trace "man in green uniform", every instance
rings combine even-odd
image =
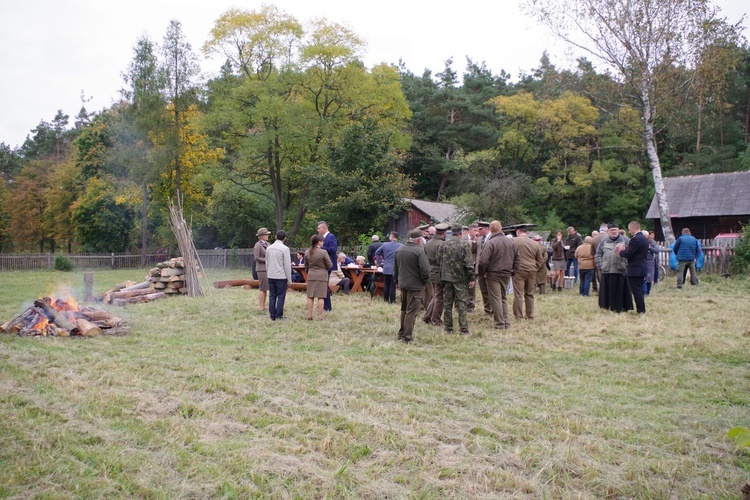
[[[458,313],[459,330],[462,335],[468,335],[467,307],[468,287],[474,287],[474,267],[471,258],[470,244],[459,236],[463,228],[459,223],[452,227],[453,236],[440,247],[437,253],[437,261],[440,271],[440,277],[444,295],[443,325],[446,332],[453,333],[453,313],[454,303]]]
[[[445,242],[445,233],[449,226],[443,222],[435,226],[436,234],[426,243],[425,248],[430,268],[430,284],[432,287],[432,297],[422,318],[423,322],[436,326],[442,325],[442,318],[444,303],[444,293],[440,278],[440,268],[437,261],[437,254],[439,249]]]
[[[398,340],[408,343],[413,341],[413,330],[416,317],[421,308],[424,288],[429,280],[429,266],[427,257],[422,247],[422,231],[414,228],[409,234],[409,241],[395,252],[394,267],[394,282],[401,292],[401,305],[400,328],[398,334]]]

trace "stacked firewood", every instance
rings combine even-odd
[[[122,319],[105,311],[89,307],[78,307],[73,300],[55,299],[46,297],[34,301],[34,305],[4,324],[0,325],[0,332],[16,334],[22,336],[93,336],[103,333],[120,334],[127,330]]]
[[[186,272],[183,259],[178,257],[157,264],[154,268],[150,269],[144,281],[139,283],[130,282],[119,284],[95,298],[105,303],[120,306],[136,303],[152,301],[176,294],[187,294],[188,290],[185,282]]]
[[[156,267],[151,269],[146,279],[155,290],[168,294],[187,294],[188,291],[185,285],[186,273],[184,262],[182,257],[177,257],[161,263],[157,264]]]

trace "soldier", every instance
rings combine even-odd
[[[432,283],[428,280],[424,288],[422,307],[426,312],[432,299],[434,293],[434,289]],[[426,236],[423,236],[421,242],[423,249],[425,249],[426,245],[436,234],[436,230],[434,226],[429,226],[426,231],[423,231],[423,235],[426,234]]]
[[[517,249],[519,260],[518,270],[512,278],[514,292],[513,311],[516,319],[524,319],[524,306],[527,319],[534,319],[534,293],[536,286],[538,270],[545,265],[547,255],[541,245],[529,238],[525,228],[519,227],[517,231],[517,237],[512,240]]]
[[[430,267],[430,285],[432,288],[432,297],[422,318],[423,322],[436,326],[442,326],[442,319],[444,300],[444,294],[442,285],[440,279],[440,267],[438,266],[437,257],[438,250],[445,241],[445,233],[449,226],[443,222],[435,226],[436,234],[425,244],[425,249]]]
[[[482,296],[483,308],[485,314],[491,315],[492,311],[487,286],[486,278],[482,275],[479,274],[479,258],[490,233],[490,223],[485,221],[478,221],[477,249],[475,254],[474,267],[475,280],[479,287]]]
[[[454,225],[452,228],[453,236],[440,247],[437,254],[437,262],[440,269],[440,277],[444,293],[443,324],[446,333],[453,333],[453,312],[454,304],[458,311],[460,335],[469,335],[467,316],[467,303],[468,287],[474,287],[474,268],[471,258],[470,245],[459,236],[462,230],[462,225]]]
[[[507,298],[508,282],[518,269],[519,261],[518,252],[512,241],[504,235],[500,221],[495,220],[490,223],[491,234],[482,252],[479,262],[479,274],[486,276],[490,300],[494,318],[494,328],[499,329],[506,329],[510,327],[507,304]]]
[[[413,332],[415,319],[421,308],[424,287],[429,279],[429,264],[421,243],[422,235],[420,229],[414,229],[409,234],[409,241],[396,251],[394,265],[394,280],[401,293],[401,305],[400,328],[398,334],[398,340],[408,343],[413,341]]]
[[[468,234],[468,241],[470,244],[472,262],[476,262],[477,258],[478,241],[479,235],[477,222],[469,225]],[[468,289],[468,296],[467,309],[470,313],[475,311],[476,299],[476,287],[472,287]]]

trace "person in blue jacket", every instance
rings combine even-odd
[[[696,261],[703,257],[701,245],[696,238],[692,236],[689,228],[683,228],[680,237],[674,242],[673,252],[677,262],[677,288],[681,289],[684,282],[686,269],[690,271],[691,285],[698,286],[698,280],[696,266]]]

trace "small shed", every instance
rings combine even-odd
[[[449,203],[437,202],[414,199],[404,199],[407,208],[396,218],[390,220],[386,226],[386,233],[393,231],[397,231],[402,238],[406,237],[408,231],[423,224],[433,225],[439,223],[452,223],[460,219],[462,215],[458,207]]]
[[[674,177],[664,179],[665,188],[670,211],[673,229],[676,237],[680,235],[681,230],[686,227],[690,229],[692,235],[700,239],[710,239],[721,233],[740,232],[741,226],[750,222],[750,171]],[[659,211],[655,195],[645,218],[654,220],[655,236],[658,241],[664,240],[659,219]]]

